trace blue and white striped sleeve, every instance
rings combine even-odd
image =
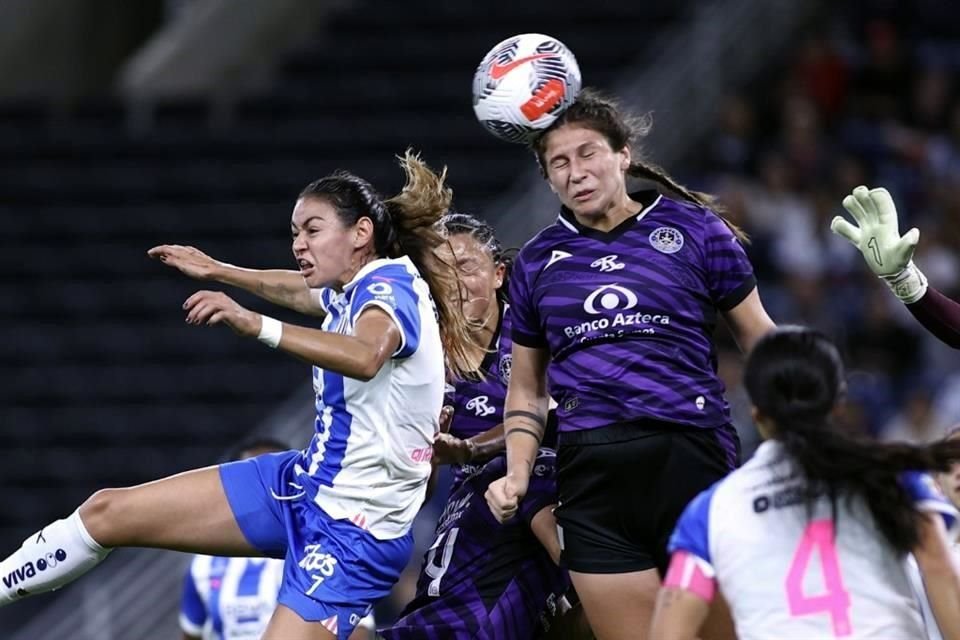
[[[335,295],[334,291],[329,288],[321,288],[319,289],[311,289],[309,290],[311,298],[318,304],[325,313],[329,313],[329,307]]]
[[[708,563],[712,562],[709,543],[709,519],[711,503],[717,487],[719,486],[719,482],[702,492],[687,505],[677,523],[668,544],[668,551],[672,553],[678,551],[686,551],[695,555]]]
[[[960,531],[960,515],[957,510],[947,499],[929,474],[916,471],[900,473],[900,482],[912,499],[918,510],[929,513],[938,513],[942,517],[951,540],[956,539]]]
[[[679,519],[668,545],[668,549],[671,554],[670,564],[663,582],[664,587],[682,589],[690,592],[709,603],[714,598],[716,591],[716,575],[712,562],[709,541],[709,524],[711,503],[718,483],[697,496],[686,508]]]
[[[201,637],[207,618],[206,606],[197,588],[196,577],[193,570],[196,563],[196,557],[186,572],[184,578],[181,600],[179,620],[181,630],[187,635]]]
[[[419,295],[414,288],[415,276],[400,265],[392,265],[372,272],[357,284],[356,291],[351,302],[351,320],[354,325],[365,309],[372,307],[379,308],[388,314],[399,329],[401,336],[400,345],[392,357],[403,358],[413,355],[419,346],[421,330],[421,320],[419,304]]]

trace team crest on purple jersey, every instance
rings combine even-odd
[[[672,227],[665,226],[652,231],[649,237],[650,244],[657,250],[665,254],[672,254],[681,250],[684,243],[684,238],[682,233],[678,230]]]
[[[646,205],[641,212],[607,233],[580,226],[570,212],[563,209],[556,223],[542,231],[524,246],[515,262],[510,289],[513,341],[528,347],[548,349],[551,359],[548,371],[549,391],[558,404],[559,431],[585,430],[645,418],[709,428],[730,423],[729,411],[718,375],[712,336],[718,314],[736,307],[756,286],[752,267],[740,243],[720,217],[702,206],[643,191],[631,197]]]
[[[498,367],[500,380],[505,385],[509,385],[509,383],[512,367],[512,356],[509,352],[505,354],[501,354],[500,361]]]

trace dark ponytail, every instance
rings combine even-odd
[[[645,137],[652,127],[652,118],[648,115],[641,118],[624,115],[616,102],[588,88],[582,92],[574,103],[566,110],[546,130],[532,138],[530,145],[536,156],[543,175],[547,175],[544,155],[546,151],[546,140],[550,132],[566,124],[577,123],[601,133],[613,149],[618,151],[630,145],[634,159],[625,173],[631,176],[648,180],[692,203],[708,208],[718,215],[741,242],[748,242],[748,236],[742,229],[723,216],[723,208],[711,194],[691,190],[679,183],[664,170],[655,164],[645,161],[640,150],[634,147],[637,139]]]
[[[775,424],[774,438],[782,443],[788,456],[805,476],[808,484],[806,503],[809,513],[820,494],[828,496],[836,520],[838,498],[860,496],[865,500],[881,533],[898,552],[908,553],[918,542],[919,514],[911,497],[898,480],[903,471],[947,471],[953,461],[960,459],[960,441],[941,441],[925,446],[880,442],[845,434],[830,423],[829,415],[845,392],[844,369],[837,349],[822,333],[806,328],[785,326],[772,331],[758,341],[747,360],[743,381],[754,406]]]

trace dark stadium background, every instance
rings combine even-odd
[[[239,3],[222,0],[9,0],[0,4],[0,314],[5,339],[0,344],[0,488],[0,553],[6,554],[42,524],[65,515],[97,488],[133,484],[217,461],[231,444],[255,432],[276,432],[298,447],[309,439],[311,399],[307,367],[224,330],[186,327],[179,304],[200,286],[147,259],[145,250],[156,243],[194,244],[220,259],[250,267],[291,267],[288,232],[289,211],[301,186],[337,167],[349,168],[390,193],[401,185],[392,156],[412,144],[432,165],[448,165],[458,208],[494,221],[506,244],[517,246],[554,216],[554,205],[526,151],[486,135],[471,114],[470,83],[474,68],[489,47],[510,34],[534,31],[557,36],[576,53],[587,84],[620,94],[637,113],[652,111],[656,128],[644,148],[683,182],[721,195],[731,217],[747,229],[765,303],[776,321],[814,324],[842,342],[851,370],[846,428],[885,437],[931,440],[960,419],[960,359],[933,341],[867,272],[856,252],[826,230],[843,196],[859,183],[890,188],[907,224],[923,231],[917,260],[938,289],[960,294],[960,40],[956,36],[960,7],[932,0],[835,3],[803,0],[710,0],[458,2],[439,0],[279,0]],[[123,551],[74,586],[0,610],[0,638],[156,638],[176,636],[175,611],[184,555]],[[747,455],[757,445],[738,378],[739,357],[725,338],[719,358]],[[420,555],[394,598],[378,610],[384,623],[409,596]],[[424,511],[416,528],[419,546],[429,544],[440,497]],[[266,308],[242,294],[240,302]]]

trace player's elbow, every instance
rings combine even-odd
[[[354,370],[350,376],[362,382],[367,382],[373,379],[379,373],[387,359],[383,355],[378,352],[365,350],[361,353],[359,353],[355,363]]]
[[[350,373],[349,377],[350,377],[361,382],[368,382],[374,378],[379,370],[361,363]]]

